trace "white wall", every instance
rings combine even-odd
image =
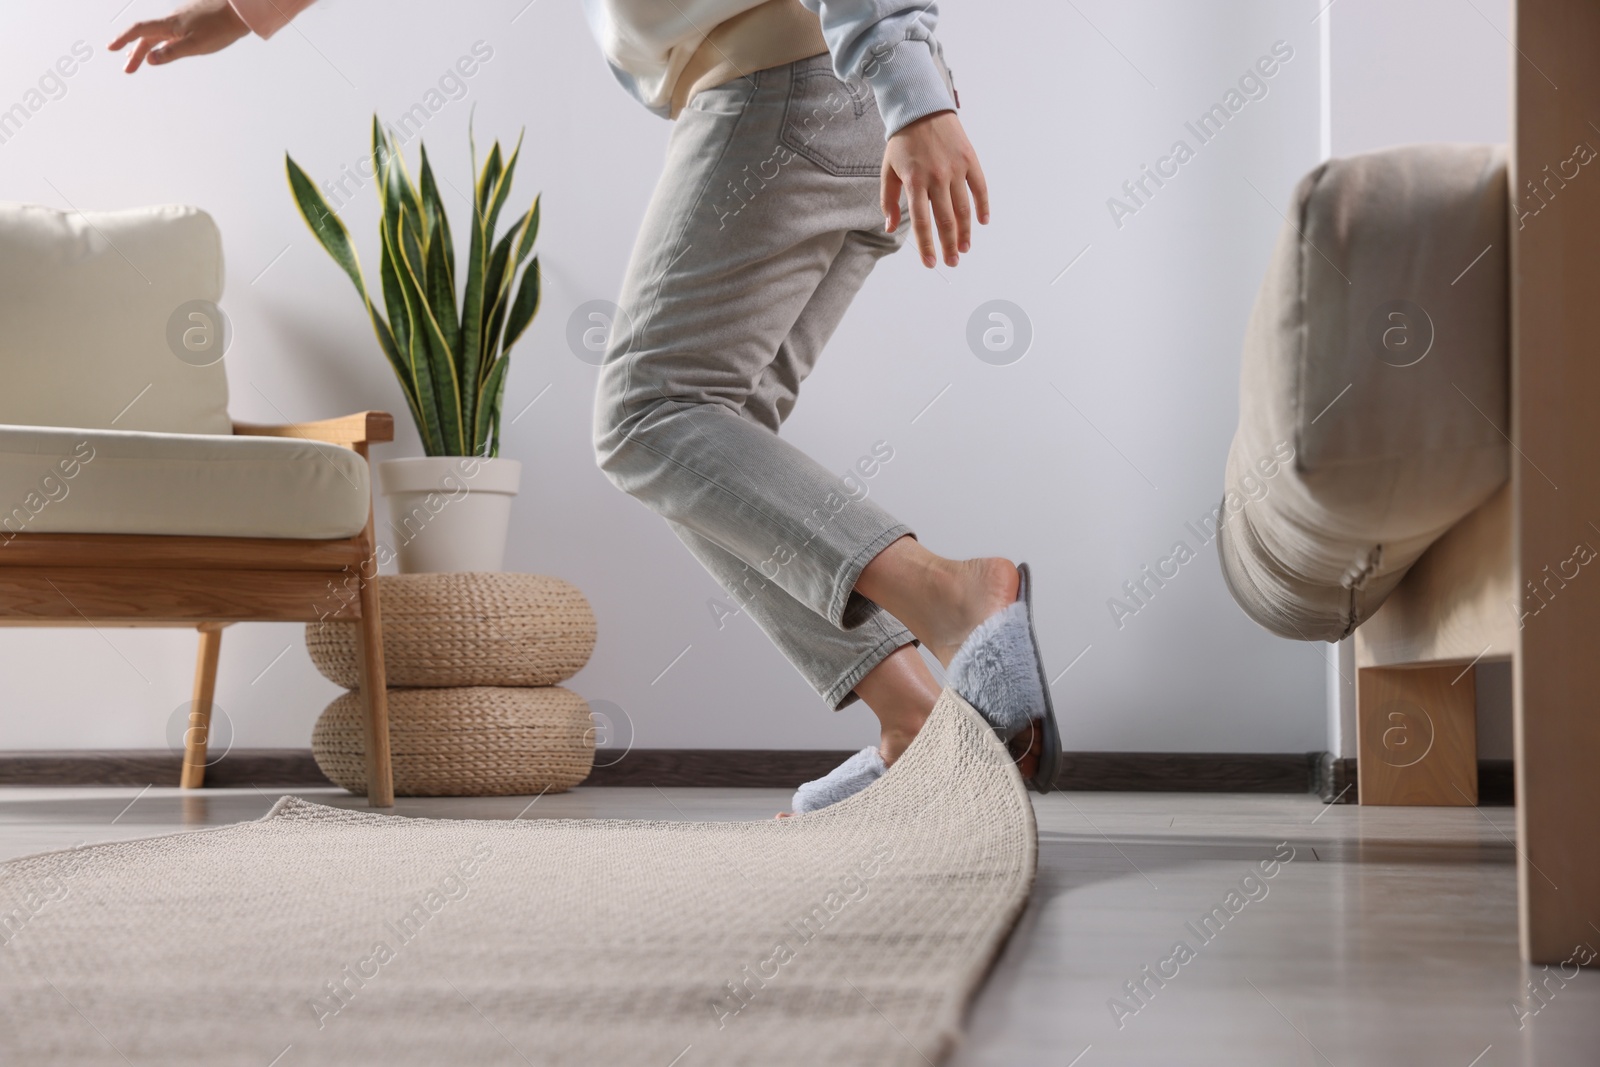
[[[1509,140],[1509,5],[1448,0],[1342,0],[1319,18],[1327,21],[1331,59],[1328,72],[1331,154],[1345,156],[1405,143],[1433,141],[1502,142]],[[1479,673],[1479,757],[1511,758],[1509,666],[1487,663]],[[1336,754],[1355,754],[1353,664],[1347,649],[1343,668],[1329,667],[1328,749]]]
[[[1318,160],[1318,44],[1312,3],[947,3],[941,33],[994,194],[994,219],[958,270],[923,271],[909,254],[885,263],[865,287],[785,433],[840,471],[882,438],[896,451],[870,489],[944,555],[1006,554],[1035,563],[1042,637],[1056,682],[1067,745],[1083,750],[1304,751],[1325,746],[1322,648],[1280,641],[1254,627],[1227,597],[1214,556],[1184,525],[1215,506],[1234,422],[1241,331],[1294,181]],[[461,101],[445,105],[424,130],[436,167],[466,189],[466,117],[475,105],[479,143],[529,130],[517,199],[543,189],[545,301],[510,377],[508,411],[549,390],[505,435],[504,452],[527,463],[507,565],[568,577],[589,594],[600,618],[600,648],[572,688],[625,709],[643,747],[853,747],[876,736],[864,708],[832,716],[747,619],[719,628],[707,602],[720,594],[657,518],[612,488],[594,467],[587,445],[594,372],[565,348],[565,321],[579,303],[614,295],[670,129],[615,87],[572,4],[498,0],[364,4],[327,0],[274,40],[126,78],[103,50],[0,151],[0,189],[7,198],[90,209],[184,200],[211,210],[225,234],[235,341],[228,363],[237,418],[317,418],[366,407],[405,410],[346,283],[297,218],[281,176],[284,149],[320,178],[362,155],[371,112],[394,119],[479,39],[495,50]],[[158,747],[188,693],[192,635],[155,632],[7,631],[0,635],[0,748]],[[244,746],[301,746],[333,688],[312,671],[296,627],[247,625],[227,631],[218,697]],[[0,107],[22,97],[34,77],[80,38],[98,46],[130,19],[163,12],[153,0],[30,6],[13,14],[0,46]],[[980,363],[964,341],[969,314],[997,297],[1022,306],[1035,331],[1031,351],[1009,367]],[[1184,130],[1281,39],[1295,54],[1209,145]],[[1135,215],[1113,223],[1106,201],[1182,136],[1198,151]],[[1183,538],[1200,554],[1119,629],[1107,602]],[[366,189],[343,212],[372,259],[373,200]],[[409,427],[385,455],[415,454]]]

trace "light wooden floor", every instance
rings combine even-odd
[[[1042,865],[1034,899],[973,1010],[968,1043],[951,1062],[961,1065],[1096,1067],[1106,1064],[1380,1067],[1600,1064],[1600,974],[1591,969],[1574,978],[1522,966],[1516,950],[1513,809],[1326,808],[1309,797],[1158,794],[1060,794],[1038,799]],[[236,789],[183,796],[174,789],[9,789],[0,789],[0,859],[91,841],[136,837],[260,817],[279,794]],[[768,817],[788,799],[786,791],[607,788],[531,798],[399,800],[399,815],[478,818],[635,817],[718,820]],[[1232,901],[1238,911],[1206,942],[1190,930],[1264,861],[1293,850],[1293,858]],[[1141,1004],[1123,989],[1169,956],[1180,939],[1194,952]],[[319,802],[364,808],[364,802],[334,790],[301,793]],[[1543,1004],[1526,993],[1529,979],[1543,981]],[[1128,1007],[1119,1020],[1108,1003],[1115,997]]]

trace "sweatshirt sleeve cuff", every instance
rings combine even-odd
[[[300,12],[310,5],[311,0],[229,0],[230,5],[250,30],[263,39],[269,38],[286,25]]]
[[[952,86],[947,80],[942,60],[936,56],[933,40],[909,39],[900,40],[882,60],[870,60],[863,66],[868,70],[867,81],[872,88],[889,137],[917,119],[937,112],[957,109]]]

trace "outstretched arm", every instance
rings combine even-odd
[[[139,22],[128,29],[108,46],[111,51],[119,51],[130,44],[136,44],[124,69],[130,74],[143,64],[161,65],[183,57],[213,53],[221,50],[252,31],[263,38],[270,37],[314,0],[192,0],[167,17]]]

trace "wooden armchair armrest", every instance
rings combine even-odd
[[[239,435],[281,437],[315,440],[355,448],[369,444],[391,442],[394,437],[394,419],[388,412],[366,411],[331,419],[309,422],[285,424],[257,424],[241,422],[234,422],[234,434]]]

